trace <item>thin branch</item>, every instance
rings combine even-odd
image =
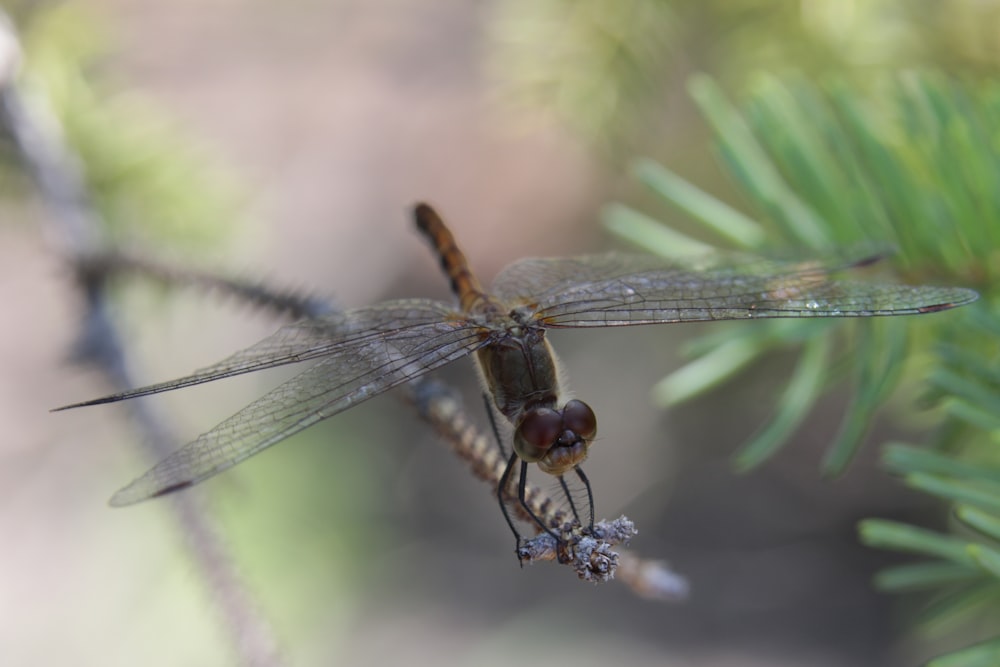
[[[0,11],[0,126],[11,136],[52,215],[46,221],[49,240],[73,271],[86,308],[75,351],[77,360],[93,364],[103,372],[114,387],[122,390],[136,386],[121,336],[108,311],[105,289],[105,273],[95,269],[95,260],[103,256],[105,243],[101,218],[89,202],[80,161],[64,143],[60,125],[38,90],[29,95],[16,82],[20,55],[17,38],[7,17]],[[272,628],[258,610],[251,594],[238,576],[233,560],[196,494],[187,493],[174,496],[170,504],[190,552],[226,626],[241,664],[271,667],[284,664]],[[162,417],[145,401],[134,401],[128,406],[155,459],[163,456],[173,448],[176,441]]]
[[[322,317],[337,311],[331,300],[318,296],[303,294],[290,290],[279,291],[258,281],[243,280],[224,277],[211,272],[176,266],[142,255],[117,249],[93,255],[87,265],[95,273],[108,278],[122,274],[138,274],[173,288],[181,287],[197,289],[201,294],[212,293],[240,300],[255,308],[267,310],[279,317],[291,320]]]

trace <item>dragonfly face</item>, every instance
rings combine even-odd
[[[585,460],[589,446],[596,435],[596,417],[592,409],[582,401],[575,399],[569,401],[560,409],[544,407],[534,407],[526,411],[515,432],[513,447],[515,452],[523,461],[537,463],[540,469],[547,473],[560,476],[573,469]]]
[[[931,313],[970,303],[979,295],[968,289],[849,282],[832,279],[831,273],[851,266],[731,258],[710,266],[671,262],[652,256],[615,254],[520,260],[503,269],[488,292],[480,285],[444,223],[430,207],[420,203],[414,210],[418,228],[432,243],[460,305],[424,299],[402,299],[292,323],[257,344],[190,376],[68,406],[74,407],[119,401],[287,364],[314,361],[314,365],[187,444],[114,495],[112,505],[126,505],[190,486],[214,475],[313,424],[458,359],[475,354],[490,400],[513,428],[513,450],[498,488],[504,515],[517,535],[502,498],[517,471],[520,504],[534,517],[524,500],[525,475],[529,462],[558,477],[572,471],[586,484],[593,523],[593,505],[587,481],[580,467],[597,430],[594,412],[580,400],[561,401],[555,358],[544,336],[547,329],[609,327],[699,321],[790,317],[859,317]]]

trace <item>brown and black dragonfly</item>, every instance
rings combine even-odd
[[[503,499],[516,471],[520,504],[544,528],[523,498],[528,464],[532,462],[564,483],[563,475],[573,471],[587,488],[591,526],[594,512],[590,486],[580,467],[596,434],[596,417],[588,404],[561,394],[555,357],[545,337],[547,329],[607,327],[701,321],[773,318],[862,317],[931,313],[971,303],[978,295],[969,289],[852,282],[831,279],[832,271],[845,267],[814,262],[792,262],[746,259],[706,267],[674,262],[647,255],[608,254],[563,258],[532,258],[515,261],[500,272],[488,293],[475,278],[449,230],[431,207],[420,203],[414,210],[417,227],[431,241],[458,299],[458,306],[426,298],[395,300],[289,324],[264,340],[216,364],[182,378],[59,408],[63,409],[121,401],[278,366],[315,360],[315,364],[167,457],[112,497],[112,505],[127,505],[182,489],[208,478],[318,422],[460,358],[474,354],[492,406],[513,428],[512,451],[497,491],[505,519],[520,539]]]

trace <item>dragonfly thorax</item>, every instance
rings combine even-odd
[[[558,401],[559,391],[558,373],[553,352],[544,337],[544,330],[537,328],[529,328],[518,325],[498,331],[491,342],[477,351],[476,356],[483,381],[497,408],[513,425],[519,423],[528,409],[535,406],[554,407]]]

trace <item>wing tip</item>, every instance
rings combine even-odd
[[[112,507],[124,507],[133,505],[148,500],[154,499],[186,489],[194,485],[194,481],[185,481],[176,483],[150,492],[142,490],[138,480],[116,492],[110,499],[108,504]]]
[[[50,409],[49,412],[52,413],[64,411],[78,408],[104,404],[115,402],[122,399],[117,395],[112,395],[99,398],[70,404]]]
[[[962,303],[948,302],[946,303],[934,304],[917,308],[917,312],[920,314],[934,313],[955,308],[966,304]]]
[[[976,291],[964,288],[960,288],[950,292],[947,296],[948,300],[935,304],[923,305],[916,310],[921,314],[938,312],[964,306],[972,303],[978,300],[980,296]]]

